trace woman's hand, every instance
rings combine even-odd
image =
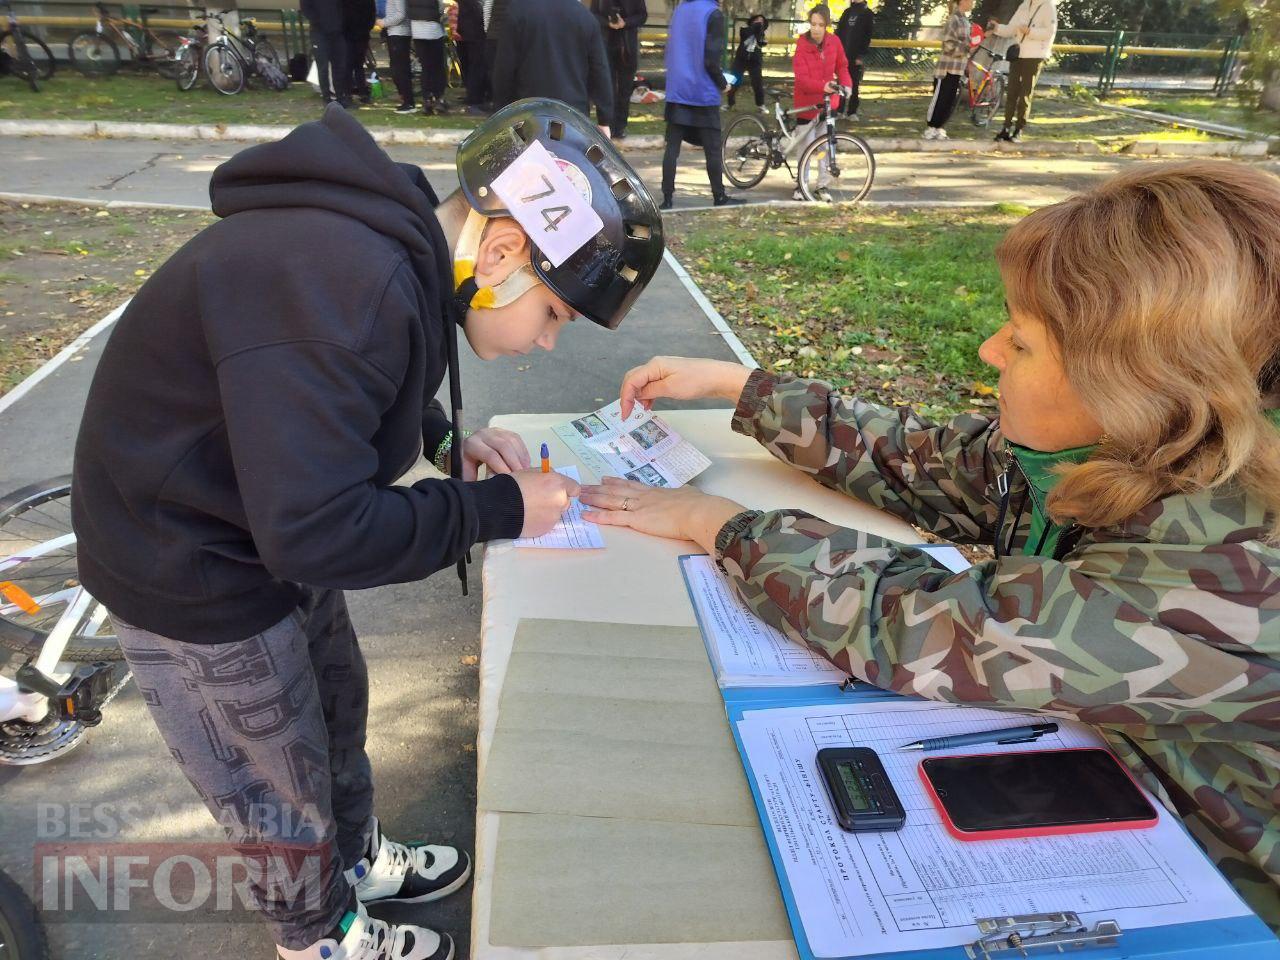
[[[647,410],[651,408],[653,399],[664,398],[683,400],[716,397],[732,401],[737,401],[751,372],[748,368],[734,362],[676,357],[655,357],[646,363],[629,371],[624,378],[620,389],[621,415],[625,418],[630,416],[636,402]]]
[[[484,428],[467,437],[463,443],[463,480],[476,481],[480,464],[487,466],[491,475],[510,473],[529,469],[531,465],[530,454],[522,438],[514,432],[497,428]]]
[[[709,495],[689,486],[676,489],[655,488],[630,480],[606,477],[601,485],[581,487],[580,501],[593,509],[584,514],[584,518],[597,524],[624,526],[649,535],[673,539],[683,539],[695,541],[709,554],[713,553],[716,536],[723,525],[746,508],[728,499]]]

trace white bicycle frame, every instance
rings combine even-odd
[[[94,636],[105,621],[107,614],[105,606],[98,602],[80,585],[61,589],[32,599],[40,606],[66,602],[66,607],[48,636],[33,665],[43,674],[61,682],[68,678],[72,671],[62,664],[61,658],[70,639],[81,624],[85,623],[83,635]],[[15,720],[38,722],[48,713],[47,698],[41,694],[21,692],[15,680],[0,676],[0,722]],[[35,559],[75,544],[75,533],[68,533],[25,549],[21,553],[0,558],[0,581],[4,581],[6,572]],[[22,611],[18,604],[0,601],[0,615],[9,616]]]

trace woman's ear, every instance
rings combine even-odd
[[[508,217],[490,219],[479,246],[475,267],[477,281],[482,285],[492,286],[504,280],[516,268],[528,261],[530,254],[530,244],[527,236],[516,220]]]

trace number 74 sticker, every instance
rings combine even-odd
[[[568,178],[557,161],[540,142],[534,141],[492,183],[492,189],[543,254],[555,267],[559,266],[603,229],[603,222],[590,203]],[[590,188],[584,177],[579,173],[585,187]]]

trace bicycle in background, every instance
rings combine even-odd
[[[240,21],[241,33],[235,34],[227,29],[222,14],[208,14],[209,19],[216,20],[220,26],[219,35],[207,44],[203,57],[205,73],[214,89],[226,95],[235,95],[242,91],[250,77],[257,76],[273,89],[279,90],[288,87],[289,81],[281,66],[280,58],[273,45],[260,33],[255,18],[245,18]]]
[[[768,90],[774,101],[773,117],[776,129],[769,130],[759,116],[750,113],[739,116],[725,131],[722,150],[725,174],[736,187],[747,189],[757,186],[770,170],[785,166],[805,200],[847,204],[860,201],[870,192],[875,174],[875,156],[866,141],[854,134],[836,132],[836,115],[826,96],[819,107],[784,110],[781,102],[786,93],[777,87]],[[802,150],[793,174],[788,157],[802,130],[796,114],[819,111],[818,121],[824,133]]]
[[[7,22],[7,29],[0,33],[0,60],[6,60],[10,72],[17,78],[26,82],[34,92],[39,92],[39,82],[50,78],[54,74],[55,63],[52,53],[43,40],[21,26],[9,0],[0,0],[0,10],[4,11]]]
[[[95,28],[76,35],[68,44],[68,57],[73,67],[85,76],[96,77],[115,75],[123,65],[121,46],[128,52],[131,60],[136,66],[155,70],[163,76],[171,76],[176,69],[175,57],[180,39],[174,31],[155,31],[146,24],[146,16],[160,11],[155,7],[142,7],[139,21],[115,16],[101,3],[94,3],[98,23]]]
[[[189,91],[195,87],[202,73],[204,52],[208,43],[209,28],[207,15],[202,15],[192,23],[192,32],[190,36],[179,37],[179,46],[175,55],[176,64],[175,73],[175,80],[179,90]]]
[[[1007,84],[1008,62],[1005,56],[980,43],[971,53],[966,65],[966,89],[972,121],[975,126],[986,127],[1001,107]],[[980,53],[990,57],[985,66],[979,59]]]

